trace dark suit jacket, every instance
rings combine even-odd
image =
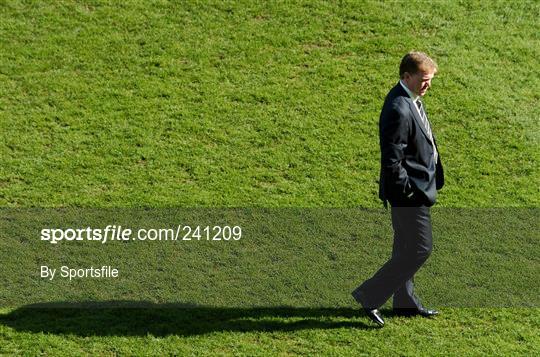
[[[393,206],[431,206],[435,203],[437,192],[444,185],[444,175],[439,152],[437,164],[433,156],[433,147],[422,122],[417,110],[414,108],[415,104],[399,83],[391,89],[386,98],[381,112],[379,126],[381,157],[381,166],[379,186],[379,196],[384,202],[388,201]]]

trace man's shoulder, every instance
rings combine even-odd
[[[385,104],[384,106],[388,109],[392,109],[396,110],[401,111],[405,109],[409,106],[410,98],[399,82],[388,92],[388,93],[385,99]]]
[[[410,98],[407,93],[404,89],[399,82],[388,92],[388,93],[386,97],[387,101],[405,103],[409,103],[407,102],[411,99]]]

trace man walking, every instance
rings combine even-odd
[[[437,71],[437,64],[423,52],[410,52],[403,57],[399,68],[400,81],[391,89],[386,98],[381,112],[379,126],[381,157],[381,167],[379,189],[379,197],[385,204],[390,203],[394,238],[392,256],[374,275],[353,291],[352,295],[362,306],[368,317],[382,327],[384,321],[378,309],[392,296],[394,313],[398,315],[430,317],[436,315],[437,311],[424,308],[414,293],[413,279],[414,275],[427,259],[432,251],[432,234],[430,208],[436,201],[437,190],[443,187],[444,179],[441,161],[422,98],[430,87],[432,79]]]

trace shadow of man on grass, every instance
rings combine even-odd
[[[192,336],[226,331],[235,332],[247,332],[264,331],[269,332],[314,329],[329,329],[344,328],[367,329],[378,328],[366,321],[360,309],[344,308],[271,307],[229,308],[180,303],[158,304],[147,302],[125,301],[107,301],[103,302],[56,302],[25,305],[0,316],[0,323],[21,332],[42,332],[56,334],[71,334],[79,336],[145,336],[149,334],[160,337],[169,335]]]

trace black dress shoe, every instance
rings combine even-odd
[[[432,310],[421,307],[422,308],[401,308],[393,309],[394,314],[397,316],[412,317],[414,316],[431,317],[438,315],[440,313],[436,310]]]
[[[385,323],[378,309],[375,309],[363,308],[366,314],[370,319],[381,327],[384,326]]]
[[[379,310],[375,308],[370,308],[365,306],[367,306],[364,302],[364,297],[362,293],[358,291],[355,291],[351,294],[354,298],[362,307],[367,316],[374,322],[381,327],[385,324],[384,320],[381,315]]]

